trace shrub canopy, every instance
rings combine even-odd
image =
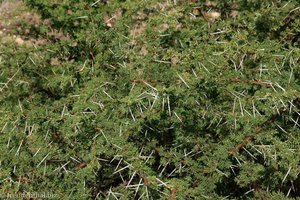
[[[299,2],[295,0],[289,1],[245,0],[187,1],[179,0],[175,1],[75,0],[54,1],[46,0],[26,0],[27,5],[39,12],[47,23],[29,27],[34,37],[43,37],[48,40],[46,44],[29,47],[9,43],[1,47],[1,84],[0,109],[2,113],[0,141],[1,157],[1,192],[34,192],[51,191],[63,197],[74,199],[225,199],[249,199],[254,198],[287,199],[300,196],[299,156],[300,146],[299,114],[300,110],[299,35]]]

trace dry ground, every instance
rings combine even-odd
[[[6,0],[1,3],[0,8],[0,44],[4,44],[10,42],[14,42],[18,45],[23,45],[30,46],[34,44],[41,44],[45,42],[45,39],[39,38],[34,37],[31,32],[30,27],[34,27],[38,26],[41,22],[41,20],[39,16],[31,11],[26,7],[22,1],[16,0]]]

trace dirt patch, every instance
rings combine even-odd
[[[21,1],[15,0],[9,0],[11,1],[5,0],[7,1],[3,1],[1,4],[0,9],[0,14],[1,16],[6,15],[6,16],[11,14],[15,7],[18,7],[21,3]]]
[[[10,33],[12,28],[13,29],[14,29],[17,22],[18,23],[19,21],[19,17],[17,12],[23,13],[22,10],[24,9],[21,1],[4,1],[0,6],[0,29],[2,32],[3,33]]]
[[[31,33],[29,27],[36,27],[42,23],[41,19],[36,13],[30,12],[23,2],[18,0],[7,0],[2,2],[0,6],[0,37],[1,43],[11,42],[15,42],[17,45],[22,46],[22,45],[31,46],[35,44],[44,44],[47,40],[39,38],[34,38]]]

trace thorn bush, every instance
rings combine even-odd
[[[40,36],[48,39],[46,44],[28,47],[5,44],[1,45],[0,110],[5,117],[1,118],[0,148],[2,153],[0,160],[0,192],[52,192],[62,197],[72,199],[276,199],[300,198],[299,154],[300,148],[300,137],[299,50],[299,2],[295,0],[287,1],[234,0],[226,1],[166,1],[150,0],[146,1],[102,0],[98,1],[74,0],[57,1],[43,0],[26,0],[27,5],[39,12],[43,18],[49,20],[50,25],[40,25],[35,29]],[[50,35],[55,30],[60,30],[64,37]]]

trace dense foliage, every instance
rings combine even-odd
[[[0,147],[1,151],[0,167],[1,192],[34,192],[51,191],[69,199],[244,199],[285,199],[300,197],[300,121],[299,31],[300,19],[299,1],[237,0],[198,1],[120,0],[66,0],[62,1],[44,0],[25,0],[30,7],[37,10],[47,23],[29,27],[33,36],[47,38],[47,44],[28,47],[8,43],[1,47],[0,101],[1,121]]]

